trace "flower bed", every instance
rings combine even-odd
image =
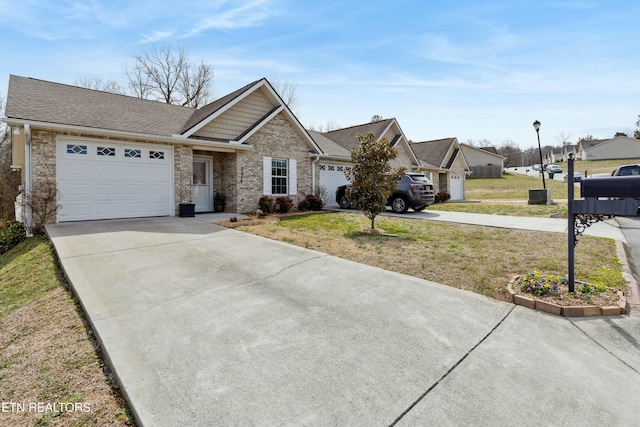
[[[568,279],[555,276],[543,275],[535,271],[523,276],[515,276],[509,283],[507,290],[508,297],[513,303],[530,308],[534,308],[548,313],[570,317],[576,317],[625,314],[626,310],[626,298],[622,292],[596,284],[590,284],[583,282],[576,282],[573,293],[568,292]]]

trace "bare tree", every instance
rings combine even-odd
[[[563,132],[561,132],[556,138],[557,141],[563,146],[570,145],[571,143],[570,141],[571,133],[566,134]]]
[[[371,121],[372,123],[375,122],[383,120],[382,116],[377,114],[372,116]]]
[[[0,225],[4,224],[5,220],[13,218],[15,212],[14,205],[18,192],[18,188],[20,184],[20,171],[11,171],[12,151],[10,133],[9,129],[3,121],[0,125]],[[5,101],[3,96],[0,94],[0,116],[4,116]]]
[[[297,84],[289,80],[282,80],[275,76],[269,77],[269,81],[273,87],[282,99],[285,104],[293,111],[300,106],[300,100],[297,94]]]
[[[104,81],[100,78],[93,78],[83,77],[80,79],[75,81],[74,84],[77,86],[89,89],[96,90],[118,94],[125,94],[125,90],[123,88],[118,82],[109,80],[110,81]]]
[[[197,108],[208,102],[213,76],[213,68],[203,61],[198,64],[191,62],[185,48],[179,47],[175,51],[169,44],[161,47],[153,47],[149,50],[134,56],[136,62],[132,71],[126,71],[129,82],[129,88],[135,95],[145,99],[152,96],[167,103]]]
[[[148,99],[152,92],[152,88],[149,80],[149,76],[145,74],[141,68],[137,65],[132,69],[126,68],[125,73],[128,79],[128,88],[131,95],[143,99]]]
[[[511,140],[505,140],[497,149],[498,154],[505,157],[505,167],[521,166],[524,159],[523,151]]]

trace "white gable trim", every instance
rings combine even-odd
[[[420,166],[420,162],[412,148],[411,145],[405,135],[396,119],[394,118],[390,124],[387,128],[384,133],[386,133],[393,124],[395,124],[401,136],[396,144],[397,146],[402,140],[406,146],[409,150],[410,151],[414,161],[413,163]]]
[[[207,125],[216,118],[243,100],[248,96],[257,90],[265,85],[265,79],[262,79],[250,89],[247,90],[243,93],[227,103],[212,114],[202,120],[191,128],[186,132],[182,134],[183,137],[188,138]]]
[[[233,144],[242,144],[245,142],[254,134],[266,124],[274,117],[278,114],[284,110],[284,106],[282,104],[265,117],[260,120],[257,124],[252,127],[250,131],[245,134],[238,140],[231,140],[230,143]]]

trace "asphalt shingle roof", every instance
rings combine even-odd
[[[162,136],[168,136],[179,133],[185,124],[192,116],[196,110],[190,108],[99,91],[57,83],[12,75],[10,77],[5,114],[7,118],[22,119],[42,122],[139,133]]]
[[[417,142],[412,143],[411,146],[416,155],[417,158],[423,162],[439,167],[443,167],[444,160],[451,146],[455,140],[455,138],[447,138],[443,139],[429,141]]]
[[[379,121],[363,124],[327,132],[323,134],[325,137],[334,142],[348,151],[359,145],[357,135],[361,134],[365,135],[370,132],[374,134],[376,138],[380,138],[394,119],[387,119]]]
[[[320,148],[324,154],[332,156],[336,156],[350,158],[351,156],[350,151],[331,140],[326,137],[323,133],[311,130],[306,130],[312,138]]]

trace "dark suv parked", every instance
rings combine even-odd
[[[413,173],[409,173],[400,178],[393,193],[388,199],[386,203],[396,213],[404,213],[410,208],[417,212],[421,211],[435,202],[435,195],[432,183],[424,174]],[[347,192],[347,185],[339,186],[336,192],[336,202],[344,209],[351,207]]]

